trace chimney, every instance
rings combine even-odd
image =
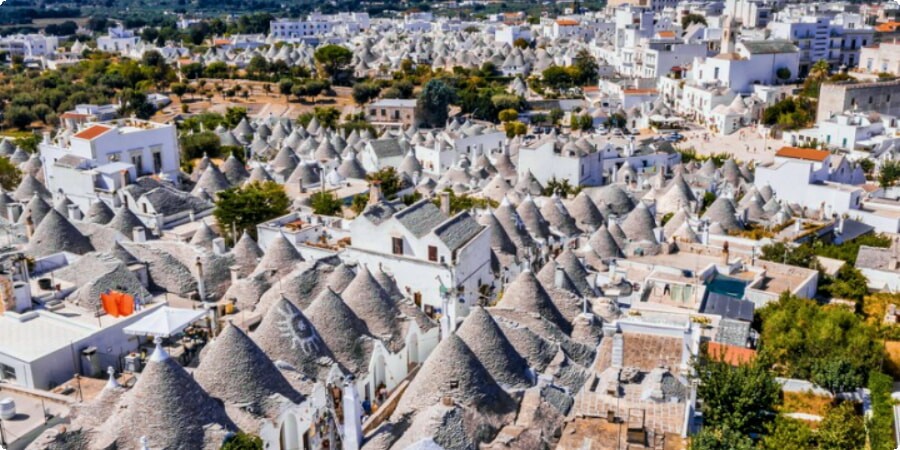
[[[146,240],[146,232],[144,227],[134,227],[132,231],[133,237],[132,235],[132,240],[135,242],[145,242]]]
[[[50,132],[48,131],[44,131],[42,134],[42,143],[45,144],[49,144],[51,143],[50,136]]]
[[[382,194],[379,183],[377,181],[370,183],[369,190],[369,199],[367,205],[373,205],[378,203],[383,200]]]
[[[361,420],[362,414],[362,410],[358,392],[352,375],[347,375],[344,380],[343,393],[343,411],[344,415],[343,420],[343,448],[346,450],[359,450],[363,439],[362,426]]]
[[[80,221],[82,219],[82,215],[80,210],[77,205],[73,204],[69,204],[71,205],[68,205],[68,215],[70,220],[76,220]]]
[[[197,281],[198,295],[201,301],[205,301],[206,299],[205,283],[203,273],[203,268],[202,263],[200,257],[196,257],[197,277]]]
[[[195,214],[193,210],[189,211],[189,220],[190,222],[194,222],[195,220]]]
[[[26,236],[29,240],[32,238],[34,231],[34,224],[33,219],[31,215],[29,215],[28,217],[27,215],[25,222]]]
[[[565,277],[566,275],[563,268],[560,266],[555,267],[554,279],[554,283],[555,287],[559,288],[563,288]]]
[[[220,237],[216,238],[212,241],[212,250],[215,255],[224,255],[227,251],[227,247],[225,244],[225,239]]]
[[[23,211],[23,207],[22,203],[12,203],[7,206],[7,218],[12,222],[17,222],[21,216]]]
[[[440,210],[444,215],[449,216],[450,214],[450,193],[446,191],[443,191],[439,193],[440,199]]]
[[[453,326],[452,319],[450,316],[450,303],[449,294],[445,293],[441,296],[442,306],[442,314],[440,320],[441,335],[441,339],[446,339],[453,331]]]
[[[233,283],[237,282],[240,277],[240,266],[236,265],[234,265],[229,267],[231,281]]]

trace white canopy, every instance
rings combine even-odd
[[[162,337],[169,337],[180,332],[192,323],[202,318],[206,315],[207,311],[203,310],[182,309],[164,306],[124,329],[124,333],[131,335]]]

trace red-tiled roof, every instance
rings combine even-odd
[[[89,117],[89,115],[88,114],[84,114],[71,112],[65,112],[59,117],[62,119],[85,119]]]
[[[676,35],[674,31],[670,31],[666,30],[668,31],[662,31],[658,32],[658,36],[661,38],[672,38],[676,37]]]
[[[755,350],[737,346],[724,344],[716,342],[708,342],[707,354],[711,359],[723,361],[731,365],[738,365],[751,362],[755,359],[757,353]]]
[[[101,125],[94,125],[74,135],[73,137],[87,140],[91,140],[99,136],[112,129],[112,128],[107,126]]]
[[[556,23],[561,26],[575,26],[579,25],[579,21],[572,19],[557,19]]]
[[[900,28],[900,22],[896,22],[892,21],[893,22],[888,22],[875,26],[875,30],[879,32],[892,32],[896,31],[899,26]]]
[[[826,151],[806,148],[790,147],[783,147],[777,151],[775,156],[778,157],[798,159],[812,161],[822,162],[831,154]]]
[[[625,94],[635,94],[639,95],[656,94],[658,91],[655,89],[624,89],[623,92]]]

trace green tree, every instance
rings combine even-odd
[[[174,94],[181,100],[184,95],[188,92],[188,86],[183,83],[173,83],[169,86],[172,93]]]
[[[549,112],[547,116],[548,120],[554,125],[558,125],[565,113],[559,108],[552,108]]]
[[[578,52],[573,60],[573,67],[578,70],[579,78],[575,81],[582,85],[596,83],[598,78],[599,66],[595,57],[587,49],[583,49]]]
[[[827,61],[823,60],[820,60],[812,65],[804,82],[802,93],[806,97],[814,99],[818,98],[820,87],[823,82],[827,80],[830,68]]]
[[[316,50],[314,56],[315,60],[320,66],[324,72],[333,82],[337,83],[342,77],[343,73],[347,66],[351,63],[353,54],[350,50],[342,46],[334,44],[330,44],[321,47]]]
[[[278,86],[280,94],[286,97],[292,94],[293,92],[294,81],[288,78],[284,78],[279,81]]]
[[[530,44],[527,39],[522,38],[518,38],[513,41],[514,48],[515,47],[522,49],[527,49],[530,45]]]
[[[21,173],[17,167],[6,157],[0,157],[0,186],[7,191],[15,190],[18,186],[21,180]]]
[[[700,432],[690,438],[690,443],[689,450],[754,450],[753,441],[746,435],[726,427],[713,427],[705,426]]]
[[[776,70],[776,75],[780,80],[785,81],[789,80],[790,79],[792,74],[790,70],[791,69],[789,69],[785,67],[780,68]]]
[[[812,449],[816,447],[815,442],[815,437],[811,429],[805,422],[780,415],[767,427],[767,431],[759,443],[760,450]]]
[[[361,106],[378,97],[381,91],[381,87],[375,83],[367,82],[353,84],[352,97],[357,104]]]
[[[190,162],[205,155],[214,158],[221,156],[221,141],[217,135],[211,131],[205,131],[197,133],[183,134],[179,140],[183,165],[189,165]]]
[[[703,399],[702,410],[705,424],[712,427],[730,429],[742,434],[763,432],[766,426],[772,419],[772,411],[775,405],[780,403],[780,387],[761,359],[735,367],[721,361],[703,357],[698,360],[695,367],[699,382],[698,395]]]
[[[242,432],[238,432],[225,442],[222,447],[222,450],[264,450],[263,440],[260,437]]]
[[[512,121],[504,124],[505,131],[508,138],[513,138],[517,136],[525,135],[527,132],[527,125],[521,122],[517,121]]]
[[[826,450],[860,449],[865,447],[866,439],[866,434],[862,417],[856,413],[852,404],[847,401],[829,409],[821,423],[818,429],[818,435],[819,449]]]
[[[29,126],[34,122],[36,118],[29,107],[12,105],[12,106],[7,107],[4,113],[4,118],[7,125],[8,126],[16,128],[23,129]]]
[[[757,318],[761,339],[760,355],[774,362],[777,373],[788,377],[817,380],[847,390],[863,386],[870,371],[879,367],[883,357],[883,349],[877,337],[876,330],[865,323],[860,316],[843,307],[821,306],[812,300],[799,298],[785,292],[780,298],[757,311]],[[845,371],[839,378],[833,375],[834,371]]]
[[[248,113],[247,109],[244,107],[230,107],[226,109],[226,113],[223,120],[223,124],[228,128],[233,128],[237,126],[241,121],[247,117]]]
[[[449,106],[456,99],[456,94],[455,90],[443,81],[436,79],[432,79],[425,86],[419,96],[417,101],[416,112],[417,121],[427,128],[439,128],[444,126],[447,120],[449,111]]]
[[[518,112],[513,109],[506,109],[499,112],[498,117],[501,122],[507,122],[516,121],[518,118]]]
[[[883,162],[879,170],[878,181],[882,188],[886,188],[895,185],[900,178],[900,161],[892,160],[888,160]]]
[[[377,183],[384,197],[390,199],[392,198],[403,188],[402,181],[398,175],[394,167],[388,166],[378,171],[367,174],[366,179],[371,183]]]
[[[310,204],[315,214],[330,216],[338,215],[342,210],[342,203],[333,192],[325,191],[320,191],[310,195]]]
[[[872,416],[867,424],[869,439],[872,450],[893,450],[895,446],[893,431],[893,402],[891,395],[893,388],[893,379],[888,375],[878,372],[870,373],[868,387],[871,393],[872,405]]]
[[[683,16],[681,20],[681,24],[683,29],[687,29],[691,25],[695,23],[701,24],[705,26],[707,24],[706,20],[704,16],[699,14],[690,13]]]
[[[271,181],[266,182],[255,182],[239,187],[235,187],[218,193],[218,198],[213,214],[227,243],[232,244],[235,238],[246,232],[256,238],[256,225],[265,221],[287,214],[291,202],[281,185]],[[236,231],[236,235],[232,235],[232,230]]]

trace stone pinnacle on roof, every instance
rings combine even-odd
[[[344,291],[348,285],[352,282],[356,275],[352,268],[344,262],[335,267],[333,271],[328,276],[327,281],[327,285],[338,294]]]
[[[145,227],[142,221],[127,207],[123,205],[117,209],[113,218],[107,225],[107,226],[120,232],[128,239],[133,239],[134,229],[138,227]]]
[[[218,238],[218,236],[206,222],[205,220],[201,220],[198,228],[192,236],[190,242],[190,244],[210,250],[214,239]]]
[[[250,176],[243,163],[231,153],[220,169],[228,181],[233,185],[239,185]]]
[[[52,198],[51,194],[43,184],[30,174],[25,174],[18,186],[11,195],[16,200],[22,202],[28,201],[36,194],[46,199]]]
[[[225,433],[217,437],[209,427],[216,425],[224,431],[236,428],[227,416],[222,406],[201,388],[191,376],[172,358],[158,347],[149,360],[133,388],[123,395],[114,413],[97,431],[93,437],[91,448],[133,448],[140,438],[145,437],[151,448],[190,448],[197,449],[220,445]]]
[[[272,361],[281,361],[288,364],[308,378],[317,379],[328,370],[330,364],[331,352],[322,339],[318,331],[309,318],[288,300],[282,297],[268,309],[259,326],[252,334],[253,339]]]
[[[701,218],[709,220],[710,224],[718,224],[727,233],[738,231],[744,228],[736,216],[736,211],[734,205],[731,200],[725,197],[718,197],[710,206]]]
[[[499,384],[511,387],[524,387],[532,385],[527,375],[528,365],[525,360],[512,346],[488,312],[483,307],[475,307],[463,322],[455,334],[460,337]]]
[[[367,268],[363,267],[358,270],[354,279],[342,293],[342,298],[354,313],[365,322],[370,332],[376,336],[389,341],[398,334],[398,318],[400,314],[394,301],[390,296],[378,283]]]
[[[28,254],[35,257],[41,257],[61,252],[67,252],[77,254],[84,254],[94,250],[90,240],[56,210],[51,209],[36,228],[33,235],[28,244],[27,249]]]
[[[549,224],[540,212],[530,195],[526,195],[526,197],[519,205],[516,209],[517,214],[530,234],[537,239],[547,239],[550,235]]]
[[[338,362],[353,373],[359,373],[367,370],[369,362],[365,353],[364,349],[370,346],[370,336],[366,325],[336,293],[330,289],[325,289],[313,301],[306,310],[310,321],[318,332],[320,337]]]
[[[571,327],[555,306],[544,288],[531,270],[525,270],[516,277],[505,289],[502,300],[498,306],[538,315],[555,324],[564,331],[568,332]]]
[[[647,241],[656,243],[656,236],[654,232],[656,225],[654,218],[644,203],[640,202],[636,208],[631,212],[628,215],[622,223],[621,226],[627,237],[633,241]]]
[[[551,227],[564,236],[575,236],[582,233],[576,225],[575,220],[570,214],[561,200],[555,193],[548,199],[546,199],[540,209],[541,214],[549,223]]]
[[[18,222],[21,224],[25,224],[29,217],[33,226],[39,225],[40,223],[52,208],[44,199],[38,195],[34,195],[24,208]]]
[[[256,268],[256,271],[271,270],[275,271],[280,274],[289,273],[297,263],[303,261],[302,257],[295,247],[291,244],[283,234],[279,233],[269,244],[262,258]]]
[[[191,192],[192,195],[198,195],[201,191],[205,191],[209,195],[215,197],[218,193],[231,187],[230,183],[223,173],[214,164],[210,164],[203,172]]]
[[[566,248],[555,260],[564,270],[573,283],[577,288],[580,294],[587,297],[595,295],[594,289],[591,286],[588,281],[589,274],[579,259],[571,249]]]
[[[588,231],[592,231],[596,229],[604,223],[604,218],[594,202],[584,191],[580,191],[568,204],[568,210],[570,214],[575,220],[577,225],[582,229]]]
[[[259,259],[263,256],[263,251],[248,233],[244,232],[240,238],[231,250],[233,256],[240,276],[246,276],[253,272],[259,263]]]
[[[440,342],[421,368],[418,375],[414,378],[401,398],[393,417],[398,418],[408,413],[420,410],[440,402],[445,397],[452,398],[455,402],[483,412],[503,414],[514,408],[514,403],[509,396],[498,384],[478,358],[459,336],[452,334]]]
[[[110,222],[114,216],[113,210],[103,201],[97,198],[96,200],[92,201],[85,217],[85,220],[91,223],[104,225]]]
[[[229,324],[210,344],[208,349],[203,355],[199,365],[193,373],[196,380],[208,393],[215,397],[234,404],[253,404],[258,412],[272,394],[279,394],[297,404],[302,400],[301,395],[295,391],[270,359],[245,333],[235,326]]]

